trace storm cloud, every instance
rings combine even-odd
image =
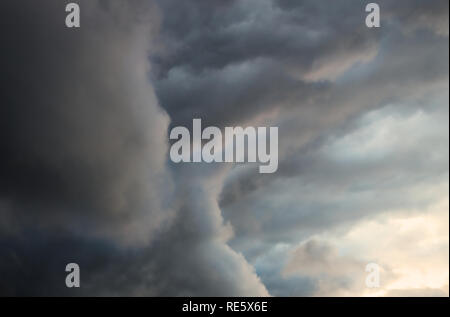
[[[68,29],[65,25],[65,1],[5,1],[0,3],[2,53],[0,58],[2,99],[0,111],[0,295],[270,296],[353,295],[448,295],[448,224],[448,173],[448,1],[379,1],[382,27],[373,30],[365,26],[365,4],[361,1],[207,0],[76,1],[81,7],[81,28]],[[168,158],[168,129],[180,125],[190,127],[194,118],[201,118],[204,126],[279,126],[279,168],[276,174],[259,174],[253,164],[173,164]],[[374,294],[364,286],[365,265],[373,261],[383,266],[384,286]],[[76,262],[81,266],[82,288],[69,290],[64,283],[66,263]],[[414,241],[418,248],[407,248],[408,241]]]

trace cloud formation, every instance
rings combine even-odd
[[[5,1],[0,4],[1,38],[4,43],[0,60],[3,97],[0,113],[0,275],[7,276],[0,283],[0,295],[143,295],[158,296],[225,295],[236,296],[389,295],[448,295],[448,226],[439,226],[448,215],[448,1],[381,1],[382,28],[366,28],[364,3],[348,0],[326,3],[304,0],[189,1],[77,1],[81,8],[81,29],[66,29],[64,3],[57,1]],[[253,164],[172,164],[168,158],[168,128],[180,125],[190,127],[194,118],[201,118],[204,126],[267,125],[279,127],[279,169],[274,175],[260,175]],[[374,260],[383,267],[384,287],[373,292],[364,287],[365,264]],[[65,263],[80,263],[83,287],[75,290],[64,287]]]

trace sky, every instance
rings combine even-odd
[[[445,0],[380,1],[380,28],[367,28],[364,0],[319,1],[307,0],[139,0],[133,1],[77,0],[81,11],[80,28],[66,28],[66,1],[1,0],[0,5],[1,72],[0,145],[0,295],[21,296],[449,296],[449,2]],[[169,131],[176,126],[192,127],[193,118],[202,118],[202,126],[276,126],[279,130],[279,164],[276,173],[260,174],[255,163],[173,163],[169,157]],[[80,288],[65,287],[65,266],[73,261],[80,266]],[[368,288],[366,266],[373,262],[380,268],[380,287]]]

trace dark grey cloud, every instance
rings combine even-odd
[[[23,7],[9,0],[2,4],[2,39],[5,45],[2,51],[1,66],[3,70],[1,85],[5,95],[0,117],[2,155],[0,161],[0,194],[3,210],[13,220],[11,226],[26,224],[61,226],[83,232],[123,236],[124,240],[147,239],[148,232],[159,228],[170,215],[170,210],[164,206],[163,191],[170,191],[170,180],[164,177],[167,117],[158,107],[156,98],[146,80],[147,74],[146,49],[152,26],[139,20],[140,9],[152,12],[150,7],[140,4],[133,7],[94,2],[83,4],[83,28],[70,30],[65,27],[65,3],[52,0],[42,4],[24,1]],[[128,54],[123,54],[123,46],[130,50]],[[160,148],[157,152],[151,148]]]
[[[225,244],[227,233],[212,196],[190,190],[186,195],[184,176],[173,175],[167,166],[168,128],[169,118],[159,106],[148,77],[150,70],[148,57],[153,46],[152,37],[158,26],[159,12],[152,2],[142,1],[131,4],[125,2],[81,1],[81,29],[67,29],[64,24],[65,4],[61,2],[6,1],[1,3],[2,37],[6,48],[2,51],[1,66],[3,70],[1,80],[4,101],[1,109],[0,212],[2,275],[1,294],[8,295],[266,295],[267,291],[243,256],[237,253]],[[74,261],[81,266],[83,288],[69,291],[64,285],[65,265]],[[190,188],[203,189],[203,185],[189,184]]]
[[[327,87],[326,82],[312,83],[304,78],[323,67],[323,60],[330,59],[358,59],[375,48],[379,32],[368,32],[361,20],[361,2],[349,2],[324,5],[309,1],[300,1],[295,10],[271,1],[229,1],[226,6],[212,2],[207,6],[212,6],[205,18],[202,14],[204,2],[188,1],[180,5],[175,1],[161,1],[161,7],[171,13],[162,20],[161,40],[165,48],[162,54],[152,56],[156,71],[155,87],[162,106],[168,111],[174,124],[188,122],[192,116],[200,116],[207,122],[221,126],[248,120],[277,105],[298,106],[299,99],[308,100],[322,94]],[[179,9],[183,14],[176,14]]]
[[[0,291],[3,295],[37,295],[80,294],[66,290],[63,277],[65,264],[74,261],[84,267],[85,281],[96,281],[91,275],[108,275],[110,270],[117,271],[125,262],[126,246],[147,245],[168,223],[173,213],[170,207],[172,183],[165,170],[166,132],[169,119],[159,107],[151,86],[147,81],[148,67],[147,54],[151,35],[156,26],[147,21],[153,14],[152,6],[142,1],[130,6],[123,2],[80,1],[82,25],[81,29],[66,29],[65,24],[65,3],[60,1],[3,1],[0,6],[2,26],[1,85],[3,98],[0,116],[0,146],[2,150],[0,161],[0,196],[1,266],[2,284]],[[95,292],[88,292],[92,287],[86,285],[85,292],[94,295],[112,285],[106,283]],[[118,292],[126,294],[128,290],[122,283]]]
[[[343,272],[362,263],[360,259],[336,256],[327,243],[315,244],[314,235],[347,230],[362,221],[394,209],[426,209],[442,192],[435,184],[448,185],[448,136],[448,73],[448,1],[381,1],[382,29],[366,29],[364,3],[355,0],[330,2],[275,0],[221,1],[81,1],[82,28],[69,30],[64,27],[64,2],[50,1],[3,1],[0,5],[2,52],[0,57],[2,97],[0,112],[0,271],[0,293],[7,295],[286,295],[307,295],[352,288],[353,282],[332,271],[327,279],[301,268],[315,258],[322,267],[338,258]],[[191,126],[193,118],[203,118],[203,125],[275,125],[280,127],[280,165],[276,175],[260,175],[251,165],[175,165],[167,161],[167,128],[176,125]],[[64,267],[67,262],[78,262],[82,269],[82,289],[70,290],[64,286]],[[373,139],[373,131],[382,131],[385,124],[397,137],[386,136],[358,152],[360,138]]]

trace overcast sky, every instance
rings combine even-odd
[[[0,5],[1,76],[0,147],[0,295],[276,296],[449,296],[449,2],[445,0],[377,1],[381,10],[381,28],[367,28],[364,0],[317,1],[311,0],[150,0],[120,1],[80,0],[81,28],[65,27],[65,1],[1,0]],[[170,161],[168,132],[175,126],[191,127],[193,118],[201,118],[203,126],[277,126],[279,130],[279,167],[275,174],[259,174],[257,164],[176,164]],[[72,261],[81,267],[81,287],[68,289],[65,284],[65,266]],[[367,263],[377,263],[381,269],[380,288],[368,288],[365,283]]]

